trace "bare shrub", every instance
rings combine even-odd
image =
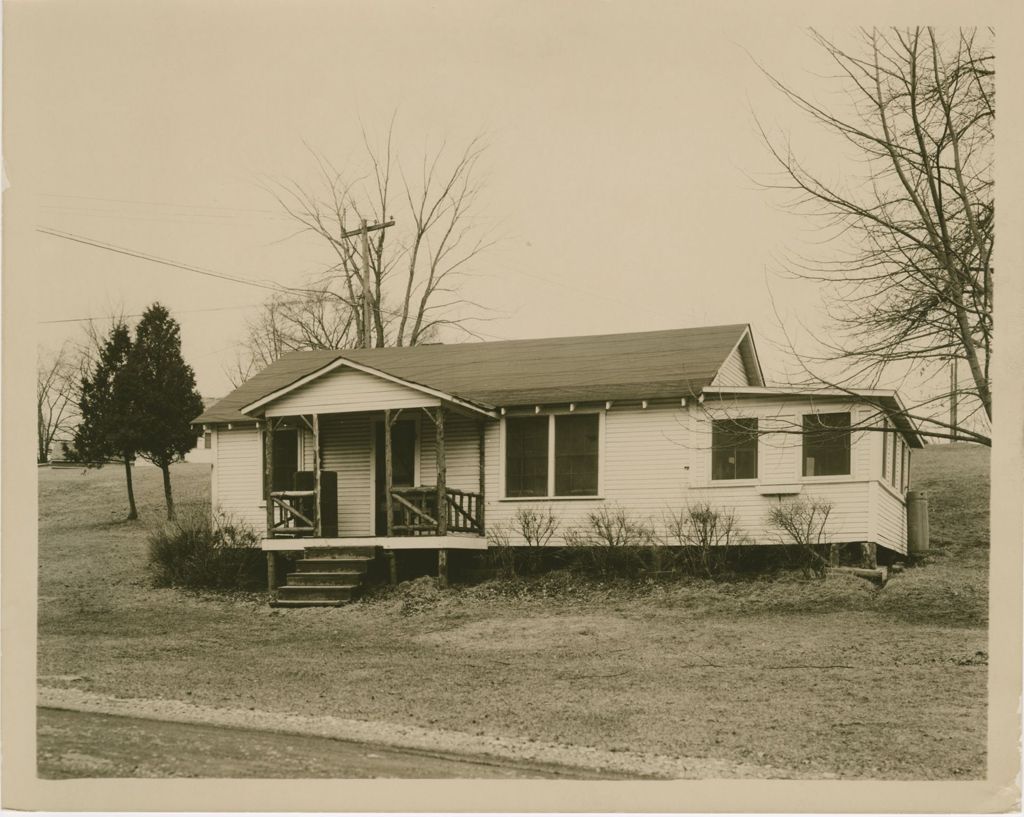
[[[677,514],[670,516],[666,521],[667,541],[679,546],[678,559],[684,569],[693,574],[702,574],[710,578],[720,575],[737,557],[736,550],[750,542],[739,527],[733,509],[718,509],[707,503],[693,503]]]
[[[263,563],[258,534],[250,527],[223,514],[211,515],[208,506],[188,507],[174,519],[155,529],[148,535],[149,567],[155,585],[201,589],[256,589],[260,583]]]
[[[487,542],[486,561],[489,567],[493,568],[499,578],[510,578],[516,576],[515,563],[515,550],[512,544],[513,529],[507,524],[498,523],[487,526]]]
[[[535,572],[542,566],[545,549],[558,531],[559,523],[550,510],[539,511],[527,508],[520,508],[514,517],[513,524],[515,530],[523,539],[528,547],[525,553],[525,567],[530,572]]]
[[[603,507],[597,511],[589,512],[585,526],[568,529],[565,534],[571,566],[606,577],[614,576],[634,577],[646,569],[651,547],[656,544],[654,529],[649,522],[632,518],[625,509],[614,507]]]
[[[831,548],[826,528],[832,508],[832,503],[816,498],[800,498],[783,502],[772,508],[767,517],[768,524],[775,530],[781,544],[789,545],[791,553],[795,556],[798,566],[806,576],[814,575],[823,577],[829,564],[829,552]]]
[[[542,511],[524,507],[519,509],[509,523],[499,523],[488,528],[488,556],[491,565],[496,568],[499,576],[505,578],[514,577],[518,572],[535,573],[542,567],[545,549],[559,530],[558,520],[548,508]],[[520,541],[525,542],[525,548],[515,546]]]

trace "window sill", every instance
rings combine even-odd
[[[499,498],[499,502],[508,502],[512,503],[519,502],[548,502],[553,501],[560,502],[567,501],[571,502],[578,501],[603,501],[605,497],[598,495],[590,496],[548,496],[526,497],[503,497]]]
[[[743,478],[741,479],[715,479],[707,481],[707,487],[715,488],[718,487],[742,487],[755,486],[759,484],[759,479],[755,478]]]
[[[803,483],[780,483],[776,484],[764,484],[758,485],[757,490],[760,495],[772,496],[795,495],[802,493],[803,487]]]

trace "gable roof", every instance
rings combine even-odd
[[[713,381],[725,359],[750,330],[747,324],[623,334],[380,348],[376,349],[298,351],[285,355],[198,416],[196,423],[244,422],[253,420],[239,410],[341,361],[348,361],[377,370],[415,386],[423,386],[486,407],[632,399],[651,399],[694,396]],[[748,374],[755,380],[761,378],[759,366]]]

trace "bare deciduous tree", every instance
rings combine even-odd
[[[78,415],[77,401],[80,388],[81,367],[79,359],[66,342],[55,352],[40,350],[37,359],[37,462],[49,462],[51,448],[56,440],[61,437],[68,439],[73,435]]]
[[[298,297],[293,293],[282,293],[271,296],[261,307],[257,315],[247,321],[245,338],[234,362],[227,371],[228,377],[236,387],[253,374],[288,352],[305,349],[331,349],[350,348],[357,345],[355,313],[325,285],[318,289],[303,293]]]
[[[859,48],[845,49],[815,31],[811,36],[831,59],[845,101],[823,105],[766,72],[773,85],[802,112],[858,155],[864,172],[841,176],[814,169],[798,156],[788,138],[773,136],[759,123],[762,135],[781,171],[779,180],[766,186],[792,194],[786,203],[793,211],[819,219],[827,232],[820,244],[830,249],[826,258],[795,258],[789,268],[793,275],[822,285],[832,328],[818,352],[798,355],[805,372],[814,380],[836,386],[875,385],[883,378],[910,371],[931,376],[944,374],[952,360],[962,361],[970,378],[940,391],[917,406],[917,421],[946,435],[985,443],[992,410],[990,373],[992,332],[994,213],[993,180],[994,69],[991,31],[959,30],[940,33],[930,27],[904,30],[861,30]],[[939,418],[933,407],[956,397],[966,406],[955,426]],[[811,368],[829,362],[844,363],[844,376],[825,378]]]
[[[483,317],[465,315],[465,310],[483,310],[459,294],[460,278],[471,271],[471,262],[493,242],[477,221],[475,209],[481,188],[478,165],[484,147],[481,138],[474,138],[459,152],[451,152],[447,144],[424,156],[413,173],[401,165],[394,149],[393,121],[380,148],[373,146],[364,131],[363,139],[368,169],[364,175],[339,170],[324,156],[314,153],[319,182],[309,187],[293,182],[270,183],[267,188],[285,212],[298,224],[298,233],[315,235],[329,254],[331,262],[303,288],[290,289],[272,297],[258,317],[250,323],[244,351],[230,375],[236,381],[291,349],[409,346],[432,340],[442,327],[457,327],[470,336],[476,336],[466,323]],[[397,211],[395,226],[369,233],[369,289],[362,292],[362,237],[357,231],[363,219],[372,225],[386,222]],[[364,318],[364,299],[369,299],[368,322]]]

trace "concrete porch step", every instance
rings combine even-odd
[[[336,572],[350,572],[365,573],[371,560],[366,557],[351,557],[319,558],[301,558],[296,563],[296,570],[301,573]]]
[[[370,559],[374,558],[376,552],[376,548],[372,546],[313,546],[304,548],[304,553],[307,558],[348,558],[357,557]]]
[[[346,601],[322,600],[290,600],[278,599],[270,602],[270,606],[276,608],[298,608],[321,607],[340,607],[347,603]]]
[[[363,573],[356,571],[331,571],[329,572],[300,572],[287,574],[286,586],[348,586],[355,587],[361,584]]]
[[[357,588],[351,585],[285,585],[278,588],[277,601],[285,601],[346,602],[352,599]]]

